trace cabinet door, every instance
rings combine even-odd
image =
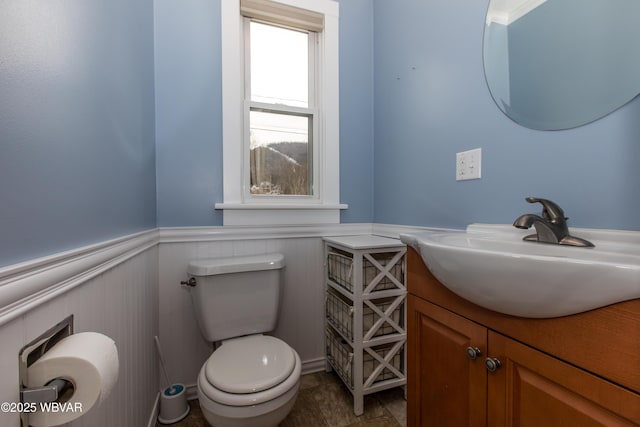
[[[489,331],[489,357],[498,358],[501,362],[501,367],[495,372],[488,375],[488,416],[490,426],[547,427],[593,427],[636,426],[640,425],[640,396],[630,391],[494,332]]]
[[[480,427],[486,425],[486,371],[484,367],[484,355],[486,351],[487,329],[479,325],[414,296],[408,295],[408,332],[407,409],[409,426],[452,427]],[[474,360],[468,359],[467,347],[477,348],[483,353]]]

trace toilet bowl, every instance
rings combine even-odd
[[[276,426],[287,416],[294,404],[297,396],[300,381],[301,363],[299,356],[288,344],[274,337],[259,334],[226,340],[210,357],[200,370],[197,383],[198,396],[203,413],[208,422],[215,427],[265,427]]]

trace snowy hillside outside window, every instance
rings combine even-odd
[[[248,44],[246,48],[245,70],[246,74],[245,103],[248,109],[249,118],[247,122],[249,142],[249,163],[250,195],[281,195],[314,196],[314,156],[313,135],[316,112],[314,105],[315,86],[313,61],[316,42],[315,32],[295,30],[245,19],[245,33]]]

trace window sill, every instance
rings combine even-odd
[[[229,203],[215,203],[215,209],[223,210],[223,225],[228,226],[257,225],[296,225],[319,224],[336,224],[340,223],[340,210],[349,208],[347,204],[277,204],[260,203],[252,204]]]

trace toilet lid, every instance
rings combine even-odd
[[[259,335],[254,335],[226,341],[214,352],[207,362],[205,368],[205,375],[210,384],[224,392],[242,394],[259,392],[275,386],[290,376],[294,368],[295,360],[293,349],[286,343],[275,337]]]

